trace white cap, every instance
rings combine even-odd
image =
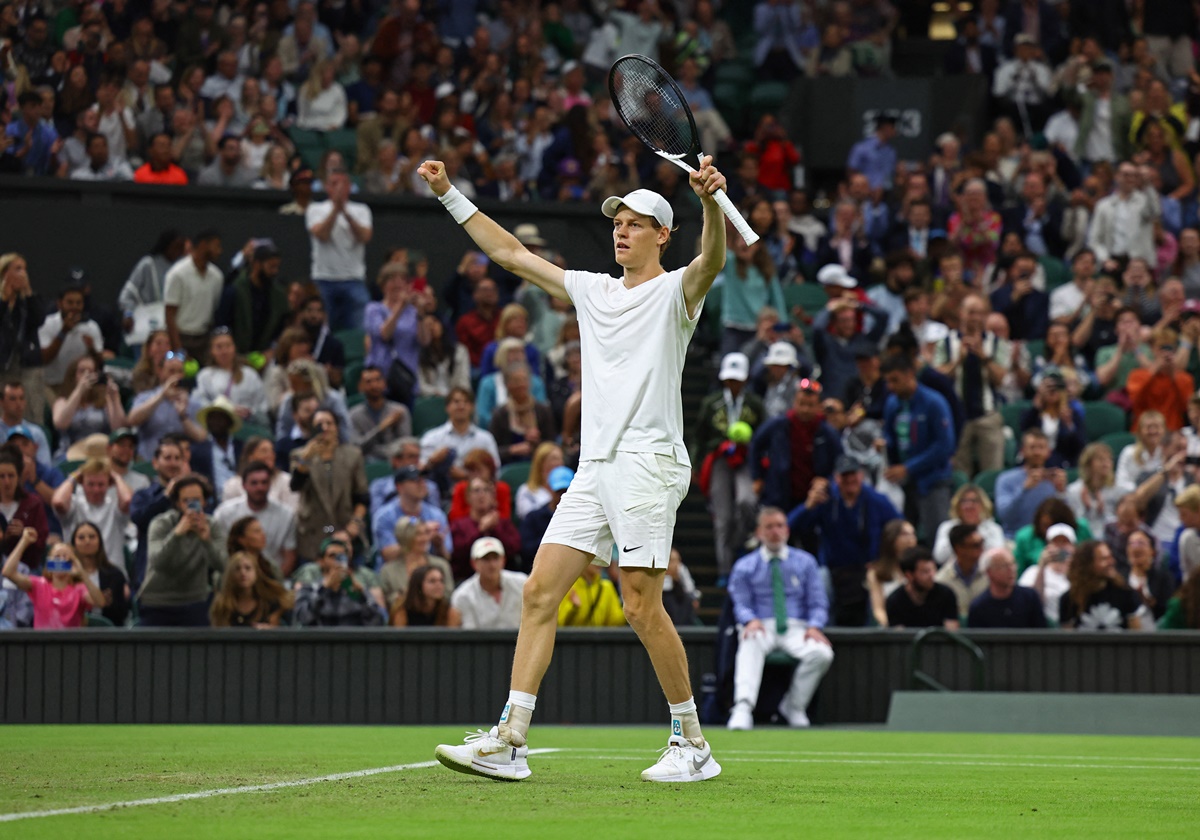
[[[1045,536],[1046,543],[1049,543],[1057,537],[1066,537],[1072,545],[1076,543],[1076,533],[1074,528],[1067,524],[1060,523],[1050,526],[1047,530]]]
[[[740,352],[730,352],[723,357],[718,377],[720,381],[732,380],[744,382],[748,379],[749,369],[749,361],[747,356]]]
[[[772,365],[785,365],[791,367],[798,367],[798,356],[795,348],[790,342],[780,341],[770,345],[763,364]]]
[[[822,267],[817,274],[817,280],[822,285],[831,285],[843,288],[856,288],[857,282],[853,277],[848,274],[842,266],[836,263],[831,263]]]
[[[472,545],[470,555],[471,560],[480,559],[490,554],[497,554],[505,558],[506,553],[503,545],[499,539],[489,536],[478,538]]]
[[[673,211],[668,201],[661,195],[656,192],[645,189],[639,189],[629,193],[623,197],[611,196],[604,200],[601,211],[609,218],[614,218],[623,205],[636,213],[654,218],[660,225],[669,228],[673,228]]]

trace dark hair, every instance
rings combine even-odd
[[[206,241],[220,238],[220,233],[215,229],[210,228],[199,231],[193,238],[193,242],[197,244]]]
[[[152,145],[160,137],[166,137],[170,143],[172,138],[171,134],[164,132],[154,132],[149,138],[147,142],[148,147]]]
[[[18,95],[18,104],[20,108],[30,104],[40,106],[43,102],[41,94],[34,91],[27,91]]]
[[[165,255],[165,252],[177,241],[183,237],[182,232],[175,228],[171,228],[160,233],[155,243],[152,247],[150,253],[154,255]]]
[[[1082,616],[1087,610],[1089,600],[1093,594],[1103,588],[1104,582],[1110,579],[1098,576],[1094,569],[1096,553],[1100,547],[1107,544],[1097,540],[1085,540],[1076,546],[1069,563],[1067,573],[1069,584],[1068,596],[1077,608],[1078,614]],[[1115,575],[1111,580],[1120,588],[1126,588],[1124,580]]]
[[[949,534],[949,540],[952,548],[956,548],[964,544],[969,537],[977,531],[977,526],[965,523],[960,523],[951,527]]]
[[[270,617],[272,606],[281,611],[290,609],[293,603],[294,596],[275,578],[270,566],[261,555],[254,557],[258,574],[252,589],[255,602],[253,621],[260,622]],[[246,551],[230,552],[221,588],[216,594],[210,609],[210,618],[212,626],[230,626],[232,617],[237,608],[237,595],[234,575],[230,573],[232,564],[237,561],[240,555],[249,555]]]
[[[99,132],[89,133],[89,134],[86,140],[85,148],[90,148],[91,144],[96,140],[104,140],[107,144],[107,136]]]
[[[196,486],[200,488],[202,493],[206,500],[212,496],[212,492],[208,480],[201,476],[196,474],[190,474],[176,480],[169,495],[169,499],[173,505],[177,505],[182,490],[192,486]]]
[[[465,397],[473,404],[475,403],[475,399],[474,395],[470,389],[462,386],[455,386],[450,388],[445,398],[447,403],[457,394],[459,394]]]
[[[238,519],[231,524],[228,531],[226,545],[227,555],[231,557],[235,552],[247,550],[241,545],[241,540],[250,523],[258,519],[251,515],[247,515]]]
[[[184,432],[168,432],[163,435],[163,440],[172,442],[182,449],[186,448],[190,451],[192,441]]]
[[[0,464],[11,464],[17,473],[17,481],[14,493],[14,499],[18,501],[24,499],[26,492],[23,487],[20,478],[24,468],[25,456],[14,442],[6,442],[0,449]]]
[[[907,353],[891,353],[883,361],[881,365],[881,374],[886,375],[890,373],[915,373],[915,367],[912,359]]]
[[[1043,501],[1035,510],[1032,523],[1035,535],[1039,538],[1044,540],[1046,531],[1051,525],[1058,524],[1069,525],[1073,530],[1078,528],[1077,520],[1073,512],[1066,502],[1054,496]],[[1045,516],[1050,517],[1050,522],[1043,526],[1040,520]]]
[[[417,613],[426,612],[422,608],[425,602],[423,591],[423,584],[426,577],[434,570],[444,575],[443,571],[430,565],[423,565],[413,570],[410,574],[406,593],[400,608],[410,613]],[[449,616],[450,605],[447,596],[432,604],[433,626],[445,626]]]
[[[97,525],[90,521],[83,521],[77,525],[71,535],[70,543],[73,550],[75,547],[75,540],[80,530],[85,527],[91,528],[96,534],[98,539],[98,548],[96,558],[96,565],[98,570],[106,570],[114,567],[107,555],[103,538],[103,534]],[[77,548],[75,553],[78,555]]]
[[[899,564],[901,572],[905,574],[910,574],[915,573],[919,563],[923,561],[936,562],[930,549],[922,545],[917,545],[904,551],[900,558]]]
[[[154,455],[155,459],[159,458],[164,448],[171,447],[178,449],[182,452],[182,448],[179,442],[175,439],[164,436],[164,437],[160,439],[155,448]]]
[[[270,476],[274,475],[271,468],[266,462],[255,460],[244,465],[241,470],[240,475],[244,482],[251,473],[258,472],[265,472]]]

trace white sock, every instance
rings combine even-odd
[[[536,703],[536,695],[512,690],[510,694],[499,721],[498,726],[498,734],[501,739],[514,746],[525,746],[528,730]]]
[[[672,717],[672,733],[684,738],[697,747],[702,747],[704,742],[694,697],[689,697],[686,701],[676,704],[668,704]]]

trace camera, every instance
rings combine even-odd
[[[104,371],[100,371],[96,377],[95,385],[100,386],[107,385],[109,379],[108,375]]]
[[[1200,466],[1200,456],[1190,455],[1185,457],[1185,463],[1190,466]]]
[[[191,512],[200,512],[202,509],[202,503],[198,500],[189,500],[186,504],[187,509]]]
[[[344,553],[340,553],[336,555],[336,560],[339,565],[346,566],[348,565],[348,556]]]

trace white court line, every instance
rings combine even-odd
[[[811,764],[853,764],[899,766],[965,766],[1008,768],[1069,769],[1143,770],[1166,771],[1187,771],[1200,772],[1200,766],[1129,765],[1125,764],[1102,765],[1096,764],[1058,764],[1048,765],[1041,763],[961,761],[899,761],[879,759],[811,758],[762,758],[755,761],[762,763]],[[594,760],[637,761],[645,760],[646,756],[626,755],[589,755]]]
[[[1072,755],[1004,754],[978,754],[888,752],[868,751],[824,751],[802,750],[728,750],[723,748],[719,750],[722,756],[728,755],[763,756],[777,755],[784,756],[827,756],[877,758],[881,757],[946,759],[953,758],[974,759],[1037,760],[1105,761],[1117,758],[1133,761],[1188,763],[1200,764],[1200,757],[1190,759],[1178,757],[1131,757]],[[605,748],[571,748],[569,752],[604,752]]]
[[[322,783],[346,780],[438,766],[438,761],[422,762],[367,769],[295,780],[183,793],[143,799],[41,811],[0,814],[0,823],[47,817],[97,813],[118,809],[172,803],[230,795],[261,792],[308,786]],[[530,755],[553,753],[558,749],[548,748],[528,751]]]

